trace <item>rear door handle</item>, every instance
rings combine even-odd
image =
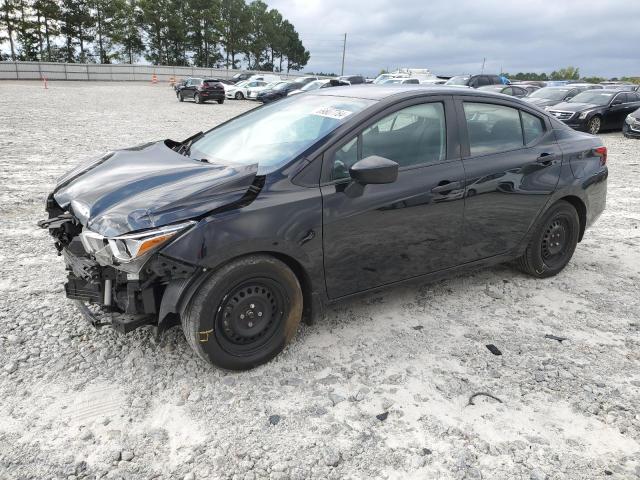
[[[453,182],[447,181],[442,181],[439,185],[431,189],[432,194],[433,193],[441,193],[448,192],[452,190],[461,188],[461,182],[457,181]]]

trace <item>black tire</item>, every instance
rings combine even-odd
[[[218,104],[223,104],[225,100],[224,99],[224,98],[220,99],[217,100]]]
[[[235,95],[235,99],[238,100],[243,100],[244,98],[244,96],[242,92],[237,92]]]
[[[195,93],[193,98],[195,103],[199,104],[203,103],[201,96],[197,93]]]
[[[183,92],[179,92],[178,97],[180,102],[184,102],[184,97],[182,93]]]
[[[592,118],[589,121],[587,125],[587,130],[589,134],[595,135],[599,133],[601,129],[602,123],[601,117],[597,115]]]
[[[580,221],[576,209],[569,203],[561,200],[548,209],[535,227],[532,237],[523,255],[516,260],[517,267],[522,271],[538,278],[545,278],[553,276],[562,271],[571,259],[577,245],[580,231]]]
[[[297,277],[282,261],[266,255],[252,255],[231,262],[218,270],[201,286],[190,301],[181,319],[186,339],[200,358],[222,368],[232,370],[246,370],[267,362],[280,353],[296,333],[303,312],[303,296]]]

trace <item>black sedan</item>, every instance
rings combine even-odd
[[[281,83],[270,89],[261,91],[257,94],[256,100],[265,103],[269,103],[278,100],[287,96],[291,92],[295,90],[299,90],[306,85],[306,83],[300,82],[285,82]]]
[[[499,93],[520,98],[526,97],[530,93],[524,88],[519,86],[507,85],[491,85],[487,86],[479,87],[479,90],[486,91],[490,91],[495,93]]]
[[[604,90],[600,89],[582,92],[566,102],[560,103],[549,109],[549,113],[576,130],[586,131],[592,134],[596,134],[602,130],[621,130],[628,115],[640,107],[640,94],[636,92],[630,92],[618,90]]]
[[[554,87],[544,87],[530,94],[525,100],[541,108],[551,107],[559,103],[567,101],[586,89],[583,87],[559,86]]]
[[[633,112],[628,115],[625,120],[623,127],[623,134],[628,138],[635,138],[640,139],[640,108]]]
[[[201,359],[228,369],[248,369],[272,359],[295,335],[300,322],[321,315],[326,304],[404,281],[433,279],[465,269],[515,260],[521,270],[538,279],[557,275],[566,266],[585,233],[606,207],[607,151],[600,139],[574,130],[520,99],[453,87],[351,86],[317,90],[256,109],[183,141],[165,140],[112,152],[78,167],[62,177],[47,200],[48,219],[39,223],[51,233],[67,267],[66,296],[80,301],[88,320],[97,321],[86,304],[107,312],[114,328],[124,333],[142,325],[154,325],[158,334],[181,323],[186,338]]]

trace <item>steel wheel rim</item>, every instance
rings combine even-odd
[[[565,259],[570,246],[572,235],[572,228],[570,223],[566,217],[554,217],[547,225],[544,231],[541,244],[541,253],[543,261],[549,266],[552,267],[562,264]]]
[[[232,288],[222,299],[214,318],[214,331],[219,344],[227,353],[238,356],[248,356],[260,350],[271,341],[278,330],[282,327],[286,312],[285,294],[281,285],[273,279],[261,277],[244,281]]]

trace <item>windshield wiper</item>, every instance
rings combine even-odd
[[[201,131],[194,135],[184,140],[179,148],[177,152],[186,156],[189,156],[191,147],[194,142],[201,138],[205,134]]]

